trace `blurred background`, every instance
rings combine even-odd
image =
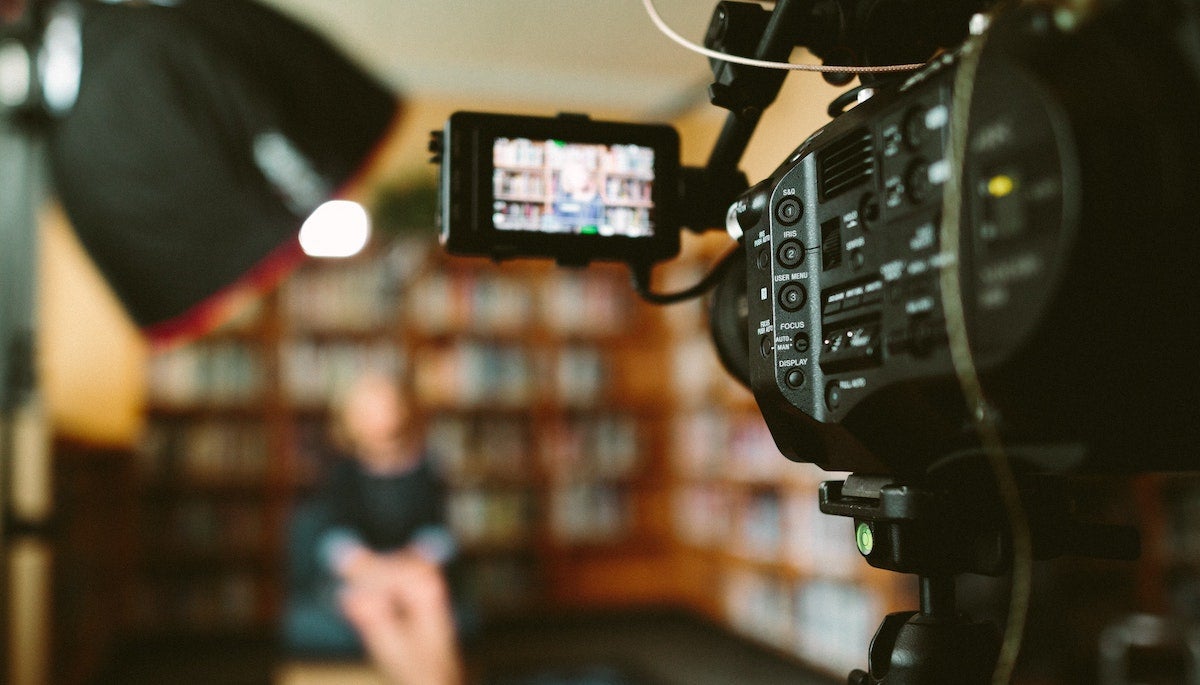
[[[438,250],[432,219],[435,167],[428,162],[427,137],[456,109],[526,113],[584,112],[596,118],[673,123],[681,132],[684,164],[703,165],[725,115],[707,102],[708,63],[661,38],[636,1],[522,0],[500,3],[270,0],[271,5],[322,34],[403,98],[403,114],[357,194],[374,226],[364,251],[346,259],[305,258],[275,289],[242,298],[220,328],[192,342],[152,348],[141,338],[86,262],[61,211],[42,212],[42,372],[50,404],[84,404],[57,417],[43,489],[54,511],[46,592],[9,597],[22,623],[9,623],[11,681],[31,684],[378,682],[362,664],[292,655],[278,643],[292,512],[329,469],[327,444],[333,399],[363,371],[405,372],[415,388],[416,416],[447,487],[447,520],[461,547],[456,584],[481,619],[465,649],[474,680],[499,683],[843,682],[848,669],[864,666],[869,640],[884,613],[916,607],[914,580],[868,568],[856,554],[850,520],[819,515],[815,488],[831,475],[779,455],[748,392],[726,376],[713,353],[700,301],[656,309],[635,298],[623,267],[568,270],[529,261],[503,265],[448,256]],[[1020,683],[1096,682],[1100,633],[1136,611],[1193,619],[1197,613],[1200,487],[1180,477],[1080,481],[1080,507],[1095,518],[1140,526],[1147,551],[1138,563],[1063,561],[1039,564]],[[742,166],[753,183],[768,174],[800,141],[827,121],[826,104],[839,92],[814,75],[792,74],[751,142]],[[721,234],[686,238],[683,256],[657,271],[661,290],[692,283],[728,245]],[[712,13],[711,2],[659,0],[660,11],[678,31],[699,41]],[[974,578],[964,592],[974,613],[1001,617],[1005,582]]]

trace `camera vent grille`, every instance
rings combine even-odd
[[[870,131],[865,128],[858,128],[820,151],[818,159],[821,196],[825,199],[830,199],[856,186],[869,179],[874,171],[873,163],[874,149]]]

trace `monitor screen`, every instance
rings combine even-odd
[[[651,147],[629,144],[605,144],[499,137],[493,140],[493,225],[497,231],[530,231],[549,234],[619,236],[642,238],[654,236],[654,209],[653,194],[655,151]]]

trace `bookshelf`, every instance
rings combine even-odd
[[[649,564],[662,568],[669,559],[668,531],[654,515],[666,495],[657,437],[666,415],[644,374],[662,363],[663,349],[653,342],[661,332],[657,314],[634,303],[623,269],[599,267],[569,272],[542,263],[516,262],[499,267],[481,261],[440,258],[438,266],[407,287],[402,307],[409,322],[403,334],[412,355],[413,384],[426,414],[429,441],[451,486],[450,521],[464,544],[468,582],[483,606],[497,610],[558,608],[616,604],[628,601],[629,584],[622,574]]]
[[[1182,474],[1152,474],[1135,477],[1123,495],[1136,505],[1136,517],[1127,512],[1124,518],[1138,520],[1142,533],[1142,555],[1137,568],[1135,592],[1141,609],[1170,615],[1193,624],[1200,622],[1200,521],[1200,479],[1194,473]]]
[[[219,631],[260,634],[271,630],[281,597],[277,579],[282,536],[281,525],[289,492],[277,464],[283,420],[274,351],[278,331],[271,320],[279,302],[270,297],[204,340],[151,355],[148,365],[148,422],[134,454],[135,544],[132,556],[133,580],[127,620],[134,633],[204,634]]]
[[[508,612],[623,603],[631,575],[661,576],[670,556],[669,530],[659,515],[667,498],[660,433],[667,420],[652,371],[664,363],[658,314],[635,304],[622,269],[602,267],[572,272],[533,262],[504,265],[446,258],[426,240],[375,246],[368,255],[346,261],[309,261],[248,314],[201,341],[155,354],[151,359],[149,421],[136,455],[137,544],[130,623],[137,632],[271,631],[281,608],[284,551],[290,507],[321,478],[331,399],[363,370],[409,371],[417,396],[419,420],[449,490],[446,513],[464,551],[457,572],[468,595],[485,611]]]
[[[52,659],[46,664],[47,682],[65,685],[93,683],[119,641],[124,627],[117,619],[129,606],[132,572],[129,560],[136,547],[131,502],[135,500],[133,472],[134,461],[126,448],[100,447],[60,439],[55,442],[54,484],[55,526],[53,533],[52,605],[45,607],[52,620],[49,649]]]

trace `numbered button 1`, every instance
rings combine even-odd
[[[776,219],[782,224],[786,226],[792,225],[799,221],[803,214],[803,205],[799,199],[794,196],[786,196],[776,205],[775,212]]]

